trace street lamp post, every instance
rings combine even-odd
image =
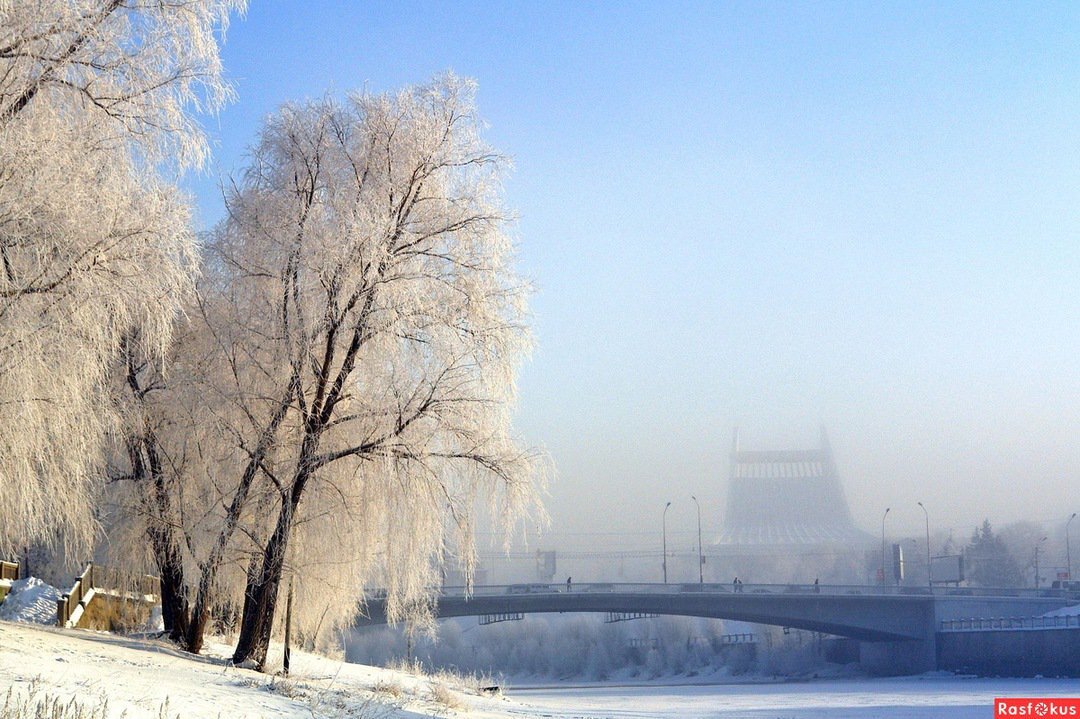
[[[886,586],[887,582],[885,573],[886,561],[885,529],[885,520],[891,508],[886,508],[882,521],[882,550],[881,573],[881,580],[882,586]]]
[[[695,503],[697,510],[698,530],[699,568],[699,584],[703,584],[703,569],[704,561],[702,544],[701,519],[700,505],[696,497],[692,495],[692,499]]]
[[[1069,526],[1072,520],[1077,517],[1077,513],[1074,512],[1067,521],[1065,530],[1066,536],[1067,566],[1068,579],[1070,582],[1073,578],[1071,572],[1071,548],[1069,530]]]
[[[668,579],[667,576],[667,566],[666,562],[667,558],[666,545],[666,513],[671,505],[670,501],[666,503],[663,515],[662,529],[663,543],[663,556],[662,560],[663,578],[664,583],[667,584]]]
[[[921,501],[917,502],[917,503],[923,511],[926,523],[926,541],[928,581],[928,586],[932,588],[931,550],[930,549],[930,535],[929,528],[928,513],[925,507]]]
[[[1035,578],[1034,576],[1035,589],[1038,589],[1040,580],[1039,561],[1039,555],[1041,544],[1047,540],[1046,535],[1038,540],[1035,546],[1034,559]]]

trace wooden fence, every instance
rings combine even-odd
[[[18,562],[0,561],[0,580],[15,580],[19,579],[20,564]]]
[[[90,563],[81,575],[76,578],[72,588],[57,601],[57,625],[63,627],[78,621],[77,613],[80,607],[85,609],[91,590],[100,590],[122,596],[149,597],[160,597],[160,583],[157,577],[146,575],[134,576],[112,567]]]

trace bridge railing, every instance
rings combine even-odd
[[[578,593],[684,594],[689,593],[732,594],[796,594],[800,595],[819,594],[834,596],[841,595],[966,597],[1059,598],[1080,600],[1080,590],[965,587],[928,587],[865,585],[696,583],[595,583],[526,583],[502,585],[480,585],[469,588],[462,586],[448,586],[440,588],[440,595],[450,597]],[[369,590],[368,597],[382,596],[381,590]]]
[[[57,600],[57,625],[63,627],[75,624],[88,602],[91,591],[99,589],[116,594],[146,597],[160,597],[160,583],[157,577],[145,575],[133,576],[115,568],[93,563],[89,563],[81,574],[75,578],[72,587]]]
[[[1058,629],[1075,628],[1080,629],[1080,615],[1056,615],[1052,616],[1022,617],[970,618],[947,620],[941,622],[940,630],[944,632],[994,631],[1001,631],[1023,629]]]

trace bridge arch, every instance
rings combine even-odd
[[[516,585],[478,588],[470,596],[461,588],[448,588],[437,598],[437,618],[510,614],[589,612],[594,613],[621,612],[714,618],[804,629],[871,642],[924,640],[935,631],[934,597],[930,595],[864,594],[861,589],[802,586],[742,585],[740,592],[723,585],[587,585],[575,585],[570,592],[557,585]],[[386,623],[384,599],[376,596],[367,601],[365,615],[356,622],[358,627]]]

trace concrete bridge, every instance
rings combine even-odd
[[[524,584],[474,588],[470,594],[462,587],[445,587],[438,596],[436,610],[439,618],[540,613],[591,612],[645,613],[716,618],[804,629],[859,640],[862,665],[877,673],[912,673],[936,669],[936,636],[942,622],[977,617],[1031,617],[1080,601],[1080,595],[1054,590],[952,588],[806,585],[634,584],[591,583],[568,586],[560,584]],[[385,601],[377,592],[366,601],[365,616],[357,620],[357,626],[385,623]]]

